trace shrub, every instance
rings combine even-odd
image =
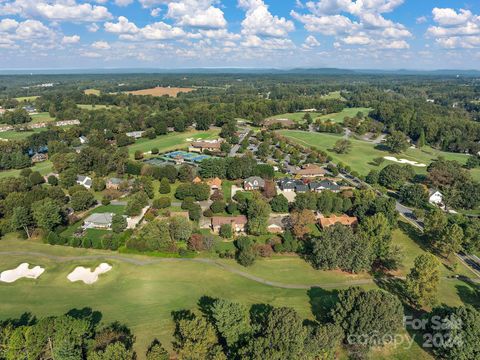
[[[187,243],[187,246],[189,250],[196,251],[200,251],[204,250],[204,240],[202,234],[199,234],[195,233],[194,235],[193,233]]]
[[[220,228],[219,235],[224,238],[230,238],[233,236],[233,232],[232,227],[230,224],[223,224]]]
[[[214,214],[213,213],[211,209],[208,209],[204,211],[203,214],[206,217],[213,217]]]
[[[271,245],[267,244],[263,244],[259,245],[256,245],[255,248],[256,252],[262,257],[271,257],[273,254],[273,249]]]
[[[210,208],[212,212],[216,214],[221,213],[225,210],[226,204],[222,201],[215,201],[211,204]]]
[[[53,186],[57,186],[59,181],[58,181],[57,177],[53,176],[55,175],[50,175],[47,179],[48,184]]]
[[[169,194],[171,190],[170,184],[167,178],[162,178],[160,182],[160,185],[159,190],[160,194]]]
[[[137,151],[136,150],[134,154],[134,158],[135,160],[139,160],[143,159],[144,156],[142,151],[138,150]]]
[[[160,197],[162,198],[154,199],[152,205],[154,209],[163,209],[167,208],[171,206],[171,199],[167,197]]]
[[[156,148],[152,148],[151,151],[152,154],[158,154],[159,153],[159,149],[155,147]]]

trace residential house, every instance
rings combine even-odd
[[[280,190],[281,190],[285,192],[307,192],[309,189],[308,185],[305,184],[302,180],[285,178],[285,179],[280,180],[278,183]]]
[[[333,181],[329,180],[324,180],[320,181],[314,181],[308,184],[311,191],[316,192],[321,192],[325,190],[327,190],[338,193],[341,189],[341,188],[338,184]]]
[[[244,190],[248,191],[259,190],[263,189],[265,186],[265,180],[260,177],[256,176],[252,176],[244,180],[243,184]]]
[[[329,217],[325,217],[322,215],[320,216],[318,221],[320,225],[321,228],[323,229],[327,228],[336,224],[341,224],[347,226],[353,226],[357,224],[359,220],[355,217],[351,217],[347,215],[344,214],[340,216],[334,215],[333,215]]]
[[[113,213],[94,213],[87,217],[84,221],[83,228],[86,229],[92,228],[97,229],[111,229],[112,224],[112,220],[114,215]]]
[[[215,216],[211,218],[211,228],[215,233],[219,233],[221,226],[227,224],[232,226],[232,230],[237,233],[245,231],[247,223],[247,216],[243,215],[233,217],[219,216]]]
[[[429,203],[436,206],[442,207],[446,206],[444,204],[443,195],[441,192],[436,190],[430,189],[429,192],[429,200],[428,198]]]
[[[195,184],[197,184],[202,183],[202,179],[201,178],[197,176],[197,177],[194,178],[192,182]]]
[[[109,178],[106,183],[106,188],[110,190],[118,190],[123,182],[124,182],[124,180],[120,178],[115,178],[115,177],[113,178]]]
[[[134,131],[132,132],[128,132],[127,131],[126,136],[131,138],[138,139],[142,137],[145,132],[146,131]]]
[[[272,119],[268,119],[264,120],[263,124],[266,128],[267,127],[274,125],[280,125],[281,127],[288,128],[293,127],[297,124],[293,120],[285,118],[270,118]]]
[[[66,120],[58,121],[54,124],[59,127],[65,126],[80,125],[80,121],[76,119],[72,120]]]
[[[34,107],[30,105],[26,105],[28,106],[24,106],[23,109],[24,110],[30,114],[35,113],[36,111],[35,107]]]
[[[207,184],[210,186],[211,190],[217,190],[221,188],[222,184],[222,180],[220,178],[216,177],[216,178],[208,180],[207,179]]]
[[[48,160],[48,154],[46,153],[37,153],[33,155],[31,159],[32,163],[37,163],[42,162]]]
[[[314,164],[309,164],[305,165],[300,169],[295,172],[295,175],[300,177],[307,178],[323,177],[326,173],[326,170],[319,166]]]
[[[221,145],[223,141],[220,139],[216,139],[218,140],[210,140],[196,141],[192,142],[189,148],[189,152],[193,152],[202,153],[205,151],[216,152],[220,152],[221,150]]]
[[[273,215],[269,217],[267,228],[268,232],[274,234],[278,234],[283,233],[286,227],[286,224],[287,216],[277,216]]]
[[[76,183],[83,186],[88,189],[90,189],[92,185],[92,180],[90,177],[81,175],[78,175],[77,178]]]

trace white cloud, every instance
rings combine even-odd
[[[97,32],[100,28],[96,23],[92,23],[92,24],[87,25],[87,29],[88,31],[93,33]]]
[[[318,47],[321,45],[319,41],[312,35],[309,35],[305,40],[302,46],[303,48],[307,49],[311,49],[317,47]]]
[[[356,46],[367,46],[375,48],[396,49],[405,48],[409,46],[405,40],[413,35],[404,25],[385,18],[383,14],[391,12],[402,4],[405,0],[320,0],[316,2],[308,1],[305,6],[309,13],[301,14],[295,11],[291,11],[292,17],[303,24],[307,31],[335,37],[335,43]]]
[[[48,1],[44,0],[16,0],[0,6],[0,15],[17,15],[28,18],[39,17],[55,21],[64,21],[87,22],[101,21],[111,19],[112,16],[106,7],[97,5],[92,5],[88,3],[77,4],[75,0]]]
[[[158,17],[160,15],[161,11],[161,9],[159,8],[155,8],[151,10],[150,15],[153,17]]]
[[[62,40],[62,44],[74,44],[79,42],[80,40],[80,36],[76,35],[71,35],[73,36],[63,36]]]
[[[86,51],[82,52],[79,54],[83,57],[92,58],[101,58],[102,56],[102,55],[96,52]]]
[[[105,31],[112,33],[121,34],[134,34],[138,32],[139,30],[137,26],[133,23],[129,21],[126,17],[122,16],[120,16],[117,23],[107,22],[104,25]]]
[[[426,16],[420,16],[422,17],[418,17],[416,20],[417,25],[418,24],[422,24],[427,22],[428,20]]]
[[[169,18],[174,19],[177,25],[182,26],[186,26],[206,28],[222,28],[226,27],[227,23],[224,17],[223,11],[217,7],[213,6],[214,0],[178,0],[176,1],[172,1],[168,3],[168,11],[166,17]]]
[[[245,40],[240,44],[244,47],[251,48],[259,48],[263,50],[283,50],[292,49],[296,47],[290,39],[280,38],[276,38],[272,37],[265,39],[260,38],[259,36],[254,35],[250,35],[245,38]]]
[[[99,50],[107,50],[111,48],[111,47],[108,42],[104,41],[97,41],[91,44],[92,49],[93,48]]]
[[[293,22],[282,17],[272,15],[263,0],[238,0],[239,7],[240,7],[246,10],[246,16],[242,23],[242,34],[247,35],[255,35],[275,37],[283,37],[289,35],[287,34],[295,29]]]
[[[480,16],[473,14],[470,10],[461,9],[457,12],[456,10],[449,8],[434,8],[432,11],[433,19],[437,24],[429,27],[427,31],[427,36],[435,38],[435,42],[441,47],[450,49],[455,48],[475,48],[480,47]]]
[[[120,7],[125,7],[131,4],[132,2],[133,4],[133,0],[115,0],[115,5],[116,5]]]

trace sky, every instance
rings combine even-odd
[[[358,69],[480,69],[480,0],[472,0],[214,0],[0,0],[0,69],[144,68],[186,68],[229,67],[262,68],[319,68],[328,67]]]

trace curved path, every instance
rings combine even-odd
[[[218,267],[229,272],[259,283],[269,286],[286,289],[302,289],[307,290],[313,287],[319,287],[327,289],[349,286],[372,284],[374,283],[374,279],[364,279],[333,283],[308,284],[292,284],[268,280],[254,275],[231,266],[224,264],[212,259],[202,258],[162,258],[140,259],[117,255],[95,255],[73,256],[58,256],[40,252],[24,251],[7,251],[5,252],[0,252],[0,256],[27,256],[45,258],[60,263],[75,261],[94,260],[114,260],[138,266],[143,266],[161,263],[176,262],[193,262],[207,264]]]

